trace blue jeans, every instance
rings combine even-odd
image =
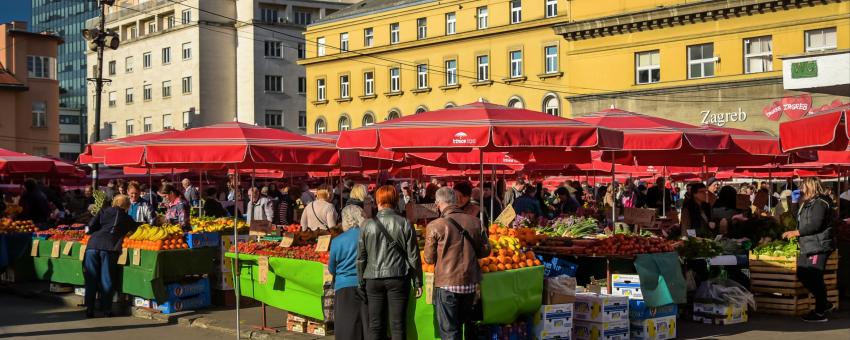
[[[85,305],[90,312],[95,310],[95,303],[97,294],[100,293],[100,310],[105,313],[112,312],[112,303],[114,292],[113,281],[114,275],[117,271],[117,260],[118,256],[117,252],[92,249],[87,249],[85,253],[84,266],[85,288]]]

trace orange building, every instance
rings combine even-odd
[[[14,21],[10,23],[0,24],[0,147],[16,151],[37,155],[59,155],[59,83],[57,79],[57,63],[58,45],[63,44],[63,39],[53,34],[28,32],[26,22]]]

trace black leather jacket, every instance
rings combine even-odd
[[[828,197],[820,196],[803,203],[798,213],[798,229],[800,233],[799,242],[800,251],[804,255],[809,255],[826,253],[830,253],[835,249],[834,244],[834,229],[832,225],[834,215],[831,204]]]
[[[375,218],[379,220],[386,229],[388,234],[405,250],[406,257],[402,256],[398,250],[392,249],[390,244],[391,240],[387,240],[379,230],[376,222],[372,219],[366,220],[361,228],[360,238],[358,244],[357,269],[361,284],[367,279],[374,279],[411,276],[415,287],[422,288],[422,272],[418,244],[415,231],[408,221],[403,217],[399,215],[392,209],[380,209]]]

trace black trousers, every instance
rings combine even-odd
[[[392,340],[406,340],[406,323],[407,305],[411,288],[411,283],[409,278],[405,277],[396,277],[398,278],[366,279],[366,288],[369,319],[369,339],[384,339],[387,332],[387,320],[389,320],[389,328]]]
[[[803,285],[815,298],[816,304],[815,311],[819,313],[825,312],[829,305],[827,298],[827,291],[824,279],[824,272],[829,253],[817,254],[807,256],[803,255],[798,256],[797,265],[797,277]]]
[[[478,339],[474,317],[474,311],[475,293],[467,294],[459,294],[451,292],[441,288],[434,288],[434,293],[433,301],[441,339],[448,340]]]
[[[366,334],[368,334],[367,320],[368,314],[368,309],[366,304],[357,293],[357,287],[347,287],[335,291],[334,300],[334,331],[340,339],[356,340],[367,339]]]

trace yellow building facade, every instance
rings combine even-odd
[[[636,0],[604,1],[576,0],[408,1],[366,0],[330,16],[306,30],[307,58],[299,62],[306,66],[308,133],[350,129],[409,114],[482,100],[570,117],[612,106],[697,124],[725,119],[723,126],[776,131],[779,122],[764,118],[761,108],[800,92],[783,90],[782,56],[850,50],[850,0],[814,2],[793,0],[689,1]],[[847,96],[840,92],[836,95],[812,94],[813,107]]]

